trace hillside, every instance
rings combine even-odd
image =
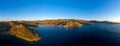
[[[61,26],[67,28],[78,28],[85,24],[93,24],[93,23],[85,20],[81,20],[69,19],[59,19],[55,20],[44,20],[30,21],[17,21],[17,22],[30,26],[44,25],[48,25]]]
[[[0,33],[5,34],[7,33],[8,34],[16,37],[24,40],[30,42],[35,42],[40,40],[41,38],[39,34],[34,30],[29,28],[24,24],[19,23],[15,22],[11,22],[13,21],[9,22],[3,22],[5,23],[1,22],[0,24],[1,30],[0,31],[3,31],[1,32]]]
[[[82,20],[69,19],[60,19],[58,20],[44,20],[39,23],[41,24],[43,24],[47,25],[45,24],[49,25],[62,26],[66,28],[78,28],[85,24],[94,24],[88,21]]]
[[[9,31],[7,30],[11,27],[10,26],[9,24],[4,22],[0,22],[0,32]]]

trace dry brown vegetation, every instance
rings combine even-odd
[[[19,23],[24,23],[26,25],[30,25],[35,26],[44,24],[45,25],[49,25],[62,26],[66,28],[76,28],[80,27],[84,24],[94,24],[90,22],[85,20],[81,20],[69,19],[59,19],[57,20],[47,20],[35,21],[19,21]]]
[[[29,42],[36,42],[40,40],[41,38],[41,37],[37,32],[32,29],[28,28],[27,25],[19,23],[15,21],[11,22],[13,21],[9,22],[4,22],[4,26],[0,26],[1,27],[5,27],[10,26],[8,30],[7,31],[9,34],[21,39],[22,39]],[[0,23],[1,25],[3,24],[1,23]],[[3,29],[5,28],[0,28]],[[7,24],[6,25],[6,23],[7,23]]]
[[[79,20],[69,19],[64,19],[62,20],[46,20],[39,22],[42,24],[53,24],[54,25],[65,24],[69,22],[75,22],[83,24],[93,24],[91,22],[83,20]]]
[[[88,21],[82,20],[67,19],[62,19],[64,20],[45,20],[40,22],[41,24],[54,25],[62,26],[66,28],[76,28],[80,27],[84,24],[94,24]]]

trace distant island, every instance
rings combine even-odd
[[[96,23],[102,23],[113,24],[120,24],[119,22],[115,22],[105,21],[100,21],[92,20],[89,22]]]
[[[33,29],[29,28],[30,26],[35,27],[39,25],[49,25],[53,26],[51,25],[57,26],[61,26],[65,28],[78,28],[82,26],[87,24],[88,26],[88,24],[101,23],[107,23],[114,24],[114,22],[102,21],[90,21],[82,20],[68,19],[60,19],[56,20],[44,20],[30,21],[14,21],[0,22],[0,34],[6,34],[11,35],[24,40],[30,42],[36,42],[40,40],[41,40],[41,38],[40,34],[39,34]]]

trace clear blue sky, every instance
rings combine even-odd
[[[6,20],[37,20],[52,19],[76,19],[91,20],[104,20],[119,21],[120,19],[120,0],[0,0],[0,19],[1,21]]]

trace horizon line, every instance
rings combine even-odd
[[[33,21],[46,20],[65,20],[63,19],[39,19],[29,20],[23,19],[25,20],[21,19],[18,19],[20,20],[0,20],[0,22],[9,21]],[[120,22],[120,20],[99,20],[93,19],[89,20],[85,19],[73,19],[76,20],[81,20],[92,21],[92,20],[95,21],[105,21],[116,22]],[[69,18],[68,20],[70,20]]]

